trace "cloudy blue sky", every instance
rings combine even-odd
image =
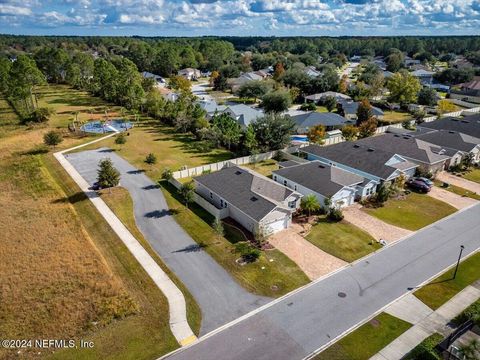
[[[27,34],[100,35],[187,36],[212,35],[274,35],[278,36],[309,35],[418,35],[464,35],[480,33],[480,0],[206,0],[0,0],[0,33]]]

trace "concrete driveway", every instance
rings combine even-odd
[[[370,234],[374,238],[378,241],[382,239],[389,243],[397,240],[411,234],[412,231],[400,228],[386,223],[360,210],[362,206],[356,203],[344,209],[343,208],[344,219],[349,222]]]
[[[450,191],[445,190],[435,186],[434,185],[428,195],[439,200],[447,203],[458,209],[462,209],[478,202],[471,198],[467,197],[463,197],[456,194]]]
[[[287,229],[274,234],[269,237],[268,241],[287,256],[299,266],[312,281],[333,271],[338,269],[347,264],[346,262],[325,252],[314,245],[295,232],[292,224],[292,229]]]
[[[437,174],[436,179],[456,186],[461,187],[467,190],[480,194],[480,184],[460,177],[456,176],[445,171],[444,171]]]
[[[175,221],[169,212],[165,199],[160,189],[147,176],[109,149],[103,148],[95,150],[67,154],[66,158],[90,185],[96,181],[98,163],[101,159],[110,158],[121,174],[121,185],[129,191],[134,203],[134,213],[137,226],[154,249],[166,264],[180,279],[184,283],[199,305],[202,312],[201,335],[209,332],[268,302],[270,299],[253,295],[245,290],[190,237]]]

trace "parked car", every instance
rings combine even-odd
[[[428,193],[431,189],[431,186],[429,186],[424,182],[420,180],[416,179],[411,179],[407,181],[407,185],[411,188],[420,192]]]
[[[427,178],[423,177],[418,177],[414,179],[417,180],[424,182],[427,186],[432,187],[434,185],[433,181]]]

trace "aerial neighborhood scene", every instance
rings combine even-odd
[[[475,0],[275,0],[128,0],[32,1],[2,0],[0,8],[0,359],[271,360],[480,360],[480,2]]]

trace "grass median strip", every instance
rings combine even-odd
[[[410,328],[411,324],[386,313],[381,313],[371,320],[343,338],[338,341],[314,358],[316,360],[366,360],[374,355],[399,336]]]
[[[367,233],[352,224],[345,221],[337,222],[330,222],[324,216],[319,218],[318,223],[314,225],[309,233],[306,237],[307,240],[324,251],[347,262],[352,262],[382,247]]]
[[[435,181],[435,185],[443,189],[451,192],[463,197],[468,197],[476,200],[480,200],[480,195],[458,186],[450,184],[449,185],[448,187],[443,187],[443,182],[436,180]]]
[[[480,279],[480,253],[477,253],[460,263],[455,280],[453,277],[454,269],[451,269],[431,282],[415,292],[414,295],[431,308],[435,310],[445,303],[467,286]]]
[[[383,207],[373,208],[362,208],[362,210],[375,217],[385,222],[395,226],[414,231],[418,230],[457,211],[453,206],[424,194],[420,194],[412,192],[404,198],[394,199],[390,199],[385,203]]]
[[[234,245],[222,236],[217,235],[211,226],[213,218],[210,214],[196,204],[191,204],[188,209],[181,203],[177,190],[171,185],[164,181],[160,184],[170,209],[175,209],[174,218],[197,243],[203,246],[205,251],[209,254],[231,274],[242,286],[255,294],[272,297],[277,297],[285,294],[309,282],[308,278],[297,265],[277,250],[264,251],[256,262],[241,266],[236,261],[240,256],[235,250]]]

